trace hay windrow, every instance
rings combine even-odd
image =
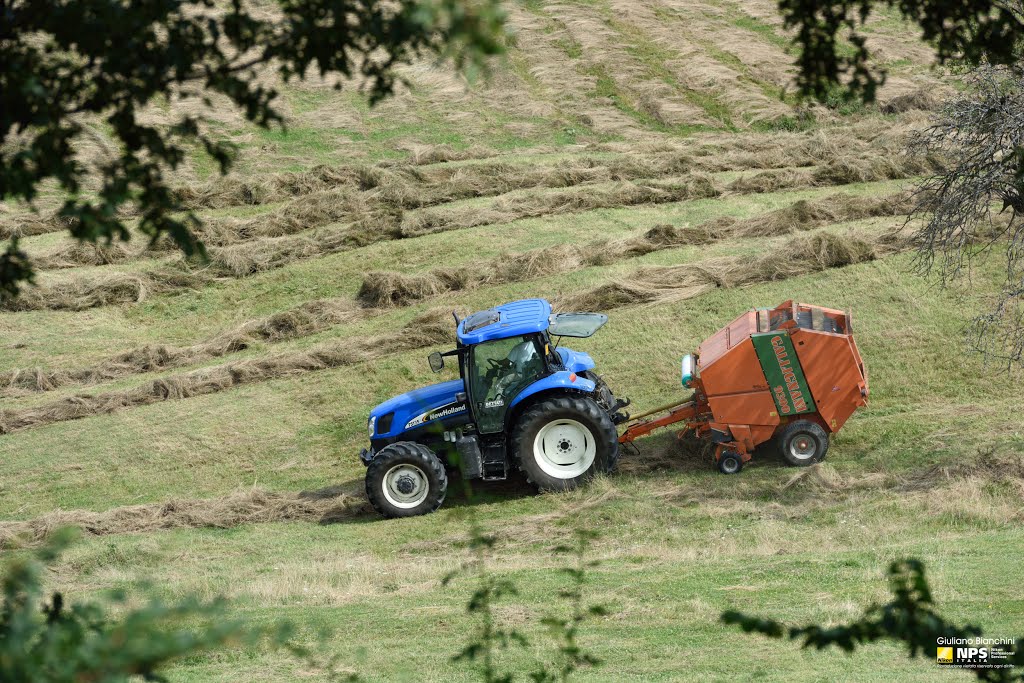
[[[0,392],[12,395],[19,391],[49,391],[71,384],[86,384],[97,383],[137,374],[188,366],[242,351],[256,344],[277,342],[309,335],[338,324],[352,321],[364,315],[350,300],[327,299],[311,301],[267,317],[246,322],[209,340],[186,347],[159,344],[142,346],[113,356],[94,366],[63,370],[49,370],[37,367],[17,369],[0,376]]]
[[[497,198],[489,207],[472,206],[423,210],[406,216],[401,225],[401,233],[405,238],[445,231],[513,221],[533,217],[583,212],[596,209],[682,201],[716,196],[720,193],[709,176],[698,174],[691,174],[671,181],[651,181],[644,183],[621,181],[610,185],[589,187]]]
[[[44,270],[73,268],[83,266],[93,266],[114,264],[137,258],[143,254],[131,251],[127,246],[121,243],[115,243],[108,245],[87,242],[81,243],[75,242],[55,252],[33,258],[33,264],[38,268]]]
[[[306,351],[283,353],[228,363],[183,374],[163,377],[145,383],[128,390],[93,394],[84,393],[32,408],[0,410],[0,435],[23,429],[110,413],[123,409],[221,392],[238,386],[309,372],[353,365],[390,354],[453,341],[454,335],[450,311],[438,310],[429,311],[413,319],[399,333],[336,342]]]
[[[875,217],[905,214],[910,208],[909,197],[904,194],[875,198],[837,194],[817,200],[800,200],[786,207],[747,219],[716,218],[694,227],[655,226],[643,235],[615,241],[599,241],[581,245],[563,245],[538,249],[454,268],[435,269],[423,274],[411,274],[375,271],[365,276],[356,298],[365,306],[372,307],[402,306],[448,292],[470,289],[485,285],[511,283],[596,265],[606,265],[653,252],[688,245],[701,245],[724,239],[778,236],[808,230],[831,223]],[[636,292],[608,291],[609,301],[621,296],[633,296]]]
[[[284,353],[255,359],[233,362],[180,375],[163,377],[126,391],[78,395],[38,407],[0,411],[0,434],[52,423],[111,413],[121,409],[219,392],[241,385],[296,374],[351,365],[395,353],[452,341],[452,325],[449,311],[436,308],[414,319],[398,334],[327,344],[309,351]],[[611,283],[581,293],[557,298],[552,304],[560,310],[605,310],[631,305],[669,302],[693,298],[718,288],[729,288],[777,280],[862,262],[909,248],[909,241],[900,233],[892,233],[870,241],[852,234],[822,233],[796,236],[758,258],[723,257],[677,266],[639,268],[629,280]],[[149,354],[142,362],[152,362]]]
[[[713,172],[767,168],[811,166],[820,162],[839,152],[819,134],[783,142],[752,140],[740,150],[702,150],[703,156],[677,149],[641,154],[629,152],[613,158],[585,156],[536,165],[527,165],[499,159],[476,164],[448,166],[447,161],[495,157],[493,153],[464,156],[451,150],[414,153],[409,163],[399,164],[385,162],[377,165],[316,166],[307,171],[282,173],[263,180],[245,180],[231,176],[198,185],[181,187],[175,190],[176,198],[188,209],[223,208],[264,204],[342,188],[367,191],[399,202],[405,208],[419,208],[472,197],[494,196],[518,189],[567,187],[584,183],[662,177],[694,171]]]
[[[540,193],[498,197],[488,206],[439,207],[407,213],[391,201],[373,210],[343,191],[333,191],[299,201],[279,212],[246,221],[217,221],[204,226],[202,238],[229,245],[211,249],[212,265],[198,269],[180,260],[154,271],[127,276],[82,280],[72,278],[54,286],[27,288],[17,300],[5,302],[1,310],[81,310],[98,306],[138,302],[150,294],[203,286],[217,276],[240,277],[285,266],[295,260],[313,258],[379,242],[532,217],[642,204],[680,201],[717,196],[720,191],[709,176],[691,172],[683,177],[643,182],[622,181],[607,185],[563,188]],[[788,187],[826,185],[856,178],[898,178],[902,172],[917,172],[935,162],[907,157],[900,159],[882,158],[867,162],[854,160],[810,169],[771,171],[732,182],[730,191],[760,192],[764,181]],[[354,222],[343,228],[310,235],[291,233],[359,216]]]
[[[75,219],[61,216],[55,212],[47,216],[31,215],[6,220],[0,224],[0,240],[15,238],[28,237],[66,230],[75,224]]]
[[[646,267],[638,270],[626,281],[603,285],[585,292],[561,297],[552,302],[556,309],[601,311],[631,305],[674,302],[694,298],[719,288],[731,288],[783,279],[863,262],[910,248],[909,240],[898,234],[869,241],[854,234],[838,234],[825,232],[809,235],[798,235],[755,259],[739,257],[721,257],[700,262],[673,266]]]
[[[356,517],[370,511],[365,498],[356,491],[328,490],[295,494],[278,493],[257,488],[235,492],[222,498],[204,499],[173,499],[166,502],[119,507],[101,512],[82,510],[55,510],[32,520],[0,522],[0,549],[29,548],[42,544],[53,531],[66,526],[78,527],[89,536],[137,533],[183,528],[229,528],[245,524],[294,521],[328,523]]]

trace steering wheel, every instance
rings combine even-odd
[[[507,368],[511,366],[511,362],[507,359],[499,359],[489,358],[488,362],[491,368],[495,370]]]

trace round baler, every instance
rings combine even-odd
[[[751,309],[701,343],[696,353],[682,358],[682,384],[695,392],[685,403],[664,406],[635,417],[620,437],[620,443],[628,443],[659,428],[685,421],[686,430],[715,443],[714,458],[719,469],[728,475],[739,472],[758,446],[774,440],[781,457],[791,465],[806,466],[822,460],[828,449],[830,435],[838,431],[858,407],[866,405],[869,392],[866,370],[852,335],[851,313],[788,301],[772,309]]]

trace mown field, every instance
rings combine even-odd
[[[717,615],[732,607],[794,621],[841,622],[887,596],[884,569],[896,557],[924,559],[943,615],[984,624],[988,636],[1024,634],[1021,562],[1024,477],[1021,375],[983,364],[963,349],[962,326],[1001,285],[1000,259],[982,260],[967,283],[946,291],[913,272],[907,192],[941,161],[908,156],[903,143],[951,84],[928,68],[928,53],[895,18],[875,19],[869,35],[892,73],[876,107],[816,107],[810,116],[795,115],[787,89],[793,55],[772,2],[522,1],[508,5],[516,38],[490,80],[469,86],[434,65],[409,67],[404,92],[371,110],[357,93],[310,80],[283,90],[288,131],[253,130],[223,110],[214,125],[243,150],[237,173],[221,180],[198,154],[180,174],[180,197],[202,217],[210,263],[187,263],[164,245],[82,246],[67,239],[47,212],[58,198],[44,197],[41,215],[4,205],[0,236],[18,235],[42,269],[38,285],[0,313],[0,542],[3,554],[23,553],[63,523],[80,525],[84,536],[53,570],[52,584],[77,599],[121,587],[165,597],[227,595],[233,614],[258,622],[292,619],[306,642],[329,627],[328,653],[369,681],[474,681],[472,669],[449,660],[465,643],[474,621],[464,612],[471,582],[440,580],[464,561],[470,520],[499,537],[489,565],[519,585],[520,598],[497,608],[500,619],[530,634],[534,645],[502,654],[503,663],[524,670],[551,655],[540,620],[558,607],[564,559],[551,553],[580,527],[599,530],[587,599],[610,610],[586,625],[580,640],[605,663],[577,673],[577,681],[776,680],[936,680],[936,666],[885,644],[851,655],[806,652],[723,627]],[[678,358],[745,309],[793,299],[854,311],[855,333],[870,374],[871,400],[835,438],[827,462],[799,472],[764,456],[733,478],[716,473],[708,456],[665,433],[643,440],[623,457],[620,472],[573,493],[537,495],[519,480],[455,493],[437,514],[409,520],[380,521],[364,502],[359,458],[369,408],[393,395],[436,380],[424,357],[453,343],[451,311],[468,312],[529,295],[549,298],[560,310],[604,310],[611,321],[597,336],[571,344],[592,354],[615,393],[631,397],[636,411],[680,399]],[[172,681],[318,680],[324,675],[272,650],[197,656],[169,671]]]

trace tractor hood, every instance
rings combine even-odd
[[[567,370],[578,373],[595,368],[595,363],[589,354],[572,350],[561,346],[557,351],[562,360],[563,364]]]
[[[398,434],[419,427],[435,420],[466,415],[468,408],[467,404],[456,401],[456,394],[466,391],[462,379],[458,379],[427,386],[394,397],[374,408],[370,413],[370,420],[374,427],[371,439],[381,438]]]

